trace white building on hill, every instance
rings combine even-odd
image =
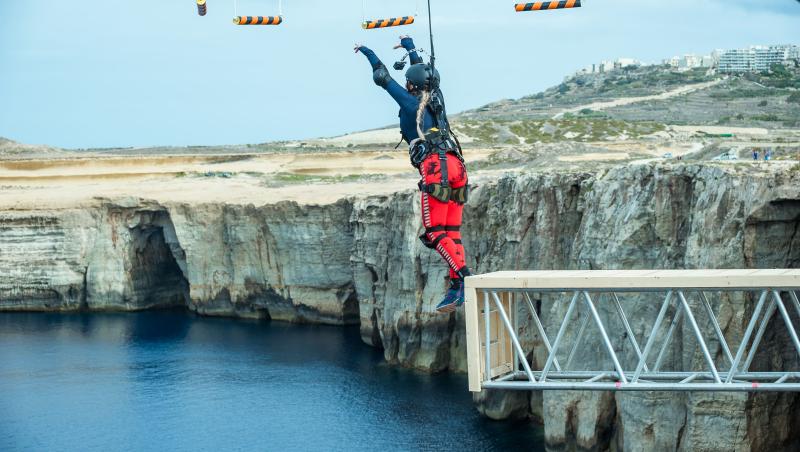
[[[602,73],[606,73],[622,68],[632,66],[640,66],[644,63],[640,61],[632,58],[618,58],[613,61],[604,60],[599,63],[594,63],[586,67],[575,72],[575,75],[580,75]]]
[[[748,48],[740,49],[734,49],[723,52],[719,61],[719,71],[731,73],[748,72],[757,72],[769,70],[773,64],[784,63],[792,59],[796,58],[800,50],[799,46],[789,45],[774,45],[772,46],[752,46]]]
[[[710,55],[702,55],[702,56],[691,54],[686,54],[682,56],[674,56],[670,58],[662,60],[662,64],[681,70],[687,70],[697,68],[710,68],[715,66],[719,60],[719,55],[715,52]]]

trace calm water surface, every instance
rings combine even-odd
[[[19,450],[140,450],[475,450],[524,449],[542,450],[542,432],[528,425],[489,421],[476,414],[464,375],[431,376],[382,364],[382,353],[360,342],[358,329],[202,318],[175,312],[151,312],[147,313],[66,315],[52,314],[0,314],[0,451]]]

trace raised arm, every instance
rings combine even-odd
[[[417,105],[418,101],[416,97],[412,95],[392,78],[385,66],[372,50],[364,46],[356,46],[356,52],[360,52],[365,55],[372,67],[373,73],[373,80],[379,86],[385,89],[398,104],[401,108],[410,109],[415,109]]]
[[[405,50],[409,52],[409,59],[411,64],[416,64],[423,63],[422,59],[415,50],[415,46],[413,40],[408,36],[401,36],[401,40],[400,44]]]

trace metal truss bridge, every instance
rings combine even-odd
[[[472,392],[487,388],[528,390],[800,391],[800,368],[750,371],[766,335],[774,339],[782,335],[788,347],[780,352],[785,366],[800,366],[800,341],[792,317],[800,318],[800,270],[767,270],[505,271],[466,278],[466,316],[469,386]],[[669,359],[670,369],[664,370],[671,344],[681,339],[679,329],[691,337],[701,359]],[[721,312],[741,314],[741,327],[724,333],[719,320]],[[547,332],[541,318],[544,310],[558,316]],[[587,354],[596,358],[577,363],[575,357]],[[657,314],[648,319],[641,318],[642,313],[654,313],[660,304]],[[631,319],[638,326],[639,334],[635,334]],[[539,360],[528,358],[534,356],[547,357]],[[557,307],[546,303],[563,303]],[[538,354],[533,353],[536,342]]]

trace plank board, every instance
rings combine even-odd
[[[488,375],[492,378],[502,377],[512,372],[514,368],[514,353],[512,341],[509,333],[504,324],[493,300],[489,301],[489,315],[490,335],[488,347],[490,352],[491,368],[487,373],[485,362],[487,344],[485,334],[484,298],[486,293],[482,291],[466,290],[466,306],[467,341],[469,385],[471,391],[480,391],[481,383]],[[500,294],[502,306],[513,326],[516,313],[510,293]]]
[[[471,289],[493,288],[498,289],[687,289],[697,288],[710,289],[759,289],[763,288],[784,289],[800,289],[800,269],[699,269],[695,270],[596,270],[502,271],[467,277],[466,288]]]
[[[465,295],[466,301],[464,306],[465,310],[466,336],[468,359],[467,357],[469,390],[475,392],[481,391],[481,382],[483,378],[483,368],[481,352],[482,342],[481,335],[483,332],[479,327],[480,322],[479,318],[481,311],[478,306],[478,292],[474,289],[465,289]]]

